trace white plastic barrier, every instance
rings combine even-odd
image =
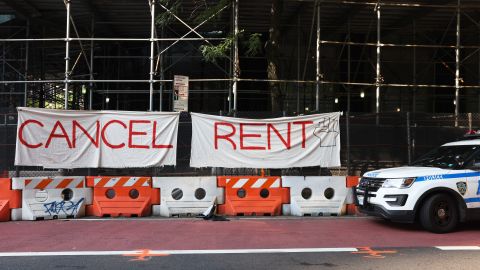
[[[12,178],[12,188],[22,190],[22,203],[21,216],[19,212],[12,214],[12,220],[19,220],[20,216],[22,220],[35,220],[65,218],[77,218],[85,215],[85,205],[92,204],[92,189],[85,187],[85,177],[81,176],[65,177],[61,177],[28,177]]]
[[[346,178],[341,176],[309,176],[305,177],[301,176],[282,176],[282,187],[290,187],[290,204],[283,204],[283,215],[306,216],[320,216],[341,215],[345,213],[346,204],[345,204],[348,192],[348,188],[346,186]]]
[[[215,176],[210,176],[206,177],[153,177],[153,188],[160,188],[160,205],[153,205],[153,215],[168,217],[175,216],[193,216],[198,215],[206,211],[213,203],[223,204],[224,200],[224,189],[217,187],[217,181]]]

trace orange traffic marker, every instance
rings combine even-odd
[[[360,177],[358,176],[347,176],[346,181],[346,185],[348,188],[352,188],[358,185],[358,184]],[[357,208],[354,204],[347,204],[347,214],[350,215],[355,215],[358,213]]]

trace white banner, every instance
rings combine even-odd
[[[18,108],[18,118],[15,165],[30,166],[41,166],[47,168],[121,168],[144,167],[168,165],[176,165],[177,139],[179,113],[167,112],[98,111],[81,111],[26,108]]]
[[[234,118],[192,113],[192,138],[190,167],[258,168],[282,168],[316,166],[327,167],[340,167],[340,133],[339,124],[340,112],[329,113],[295,117],[286,117],[271,119],[259,119],[261,120]]]

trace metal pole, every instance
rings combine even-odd
[[[238,44],[238,36],[239,32],[238,25],[238,1],[240,0],[233,0],[234,14],[234,42],[233,46],[234,50],[233,69],[233,81],[232,90],[234,97],[233,106],[233,110],[236,115],[237,110],[238,98],[238,87],[239,65]]]
[[[29,52],[29,43],[27,40],[25,50],[25,72],[24,77],[25,81],[27,81],[28,79],[28,70]],[[28,87],[27,83],[25,82],[24,87],[24,104],[23,104],[26,108],[27,104],[27,93]],[[29,38],[30,25],[30,21],[31,20],[27,19],[26,30],[26,38]]]
[[[297,80],[301,81],[300,74],[300,64],[301,66],[300,59],[300,45],[301,47],[300,38],[301,29],[300,24],[300,15],[298,15],[297,18]],[[301,89],[300,83],[297,83],[297,99],[296,110],[297,114],[300,114],[300,87]]]
[[[459,102],[460,80],[460,47],[459,49],[460,43],[460,16],[461,18],[460,9],[460,0],[458,0],[457,5],[457,16],[456,37],[455,58],[456,62],[455,69],[455,126],[458,126],[458,122],[459,106],[460,106]]]
[[[66,41],[65,52],[65,71],[64,92],[64,110],[68,109],[68,96],[69,78],[70,74],[69,73],[69,62],[70,58],[69,54],[70,36],[70,0],[65,0],[66,7],[67,11],[66,28],[66,36],[65,43]]]
[[[407,136],[407,149],[408,161],[408,165],[412,164],[411,163],[411,152],[412,154],[411,147],[411,139],[410,122],[410,112],[407,112],[406,114],[406,118],[407,124],[406,122]]]
[[[5,75],[6,57],[6,47],[5,49],[6,43],[4,42],[2,42],[2,81],[5,81]],[[5,92],[6,90],[6,84],[2,84],[2,87]],[[10,96],[10,101],[11,99],[11,94]]]
[[[91,33],[92,39],[90,43],[90,80],[92,80],[94,79],[93,75],[94,61],[94,42],[93,37],[94,39],[94,35],[95,27],[94,29],[95,24],[95,20],[93,16],[92,15],[91,26]],[[89,85],[89,110],[92,110],[93,100],[93,82],[90,82]]]
[[[149,111],[153,111],[153,89],[154,81],[153,83],[154,77],[154,41],[155,35],[154,37],[155,31],[155,0],[151,0],[150,2],[151,12],[151,29],[150,50],[150,79],[149,84],[150,88],[149,97]]]
[[[378,125],[378,115],[380,112],[380,87],[381,79],[380,60],[380,51],[381,53],[380,46],[380,34],[381,14],[380,9],[381,7],[378,1],[376,6],[377,22],[377,36],[376,57],[376,105],[377,123]]]
[[[163,98],[164,82],[160,82],[159,87],[159,111],[163,111]],[[164,80],[164,69],[163,54],[161,54],[157,57],[159,57],[159,64],[160,80]],[[164,29],[162,26],[161,32],[161,36],[163,39],[164,33]],[[163,42],[160,42],[160,48],[162,48]]]
[[[349,84],[351,82],[351,48],[350,44],[348,45],[347,46],[347,80]],[[351,86],[349,85],[347,87],[347,111],[350,112],[351,108]],[[348,41],[352,40],[351,39],[351,21],[349,17],[347,27],[348,27],[347,31],[348,37]]]
[[[351,159],[350,154],[351,150],[350,139],[350,113],[348,110],[345,115],[346,119],[346,133],[347,139],[346,139],[347,157],[347,175],[351,175]]]
[[[416,49],[414,46],[413,51],[413,84],[416,85],[416,81],[417,77],[416,72]],[[415,85],[413,88],[413,95],[412,102],[413,106],[412,110],[415,115],[416,111],[416,95],[417,89]],[[416,43],[416,21],[414,18],[413,23],[413,42]]]
[[[351,150],[350,146],[350,121],[351,99],[351,87],[349,84],[347,87],[347,103],[346,122],[347,150],[347,175],[351,175],[351,158],[350,154]],[[347,45],[347,79],[349,83],[351,79],[351,49],[350,45],[351,44]],[[352,40],[351,39],[351,21],[349,17],[348,20],[347,29],[348,41]]]
[[[316,5],[317,3],[317,22],[316,35],[317,39],[316,44],[316,97],[315,95],[316,101],[316,111],[319,111],[320,103],[319,105],[320,100],[318,99],[320,99],[319,94],[320,96],[320,74],[321,70],[320,69],[320,4],[317,0]]]

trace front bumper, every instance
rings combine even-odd
[[[391,210],[387,209],[381,205],[374,204],[370,203],[366,200],[363,201],[362,204],[359,203],[356,188],[353,189],[355,204],[357,207],[359,212],[370,216],[374,216],[379,217],[390,220],[394,222],[409,223],[413,223],[415,220],[415,211],[411,210]]]

